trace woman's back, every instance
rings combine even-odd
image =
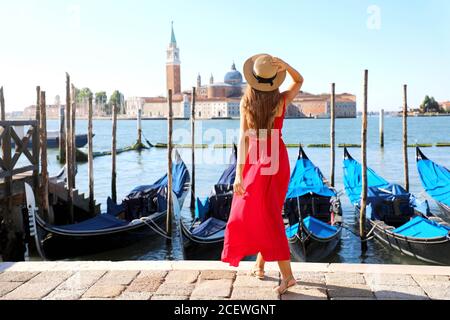
[[[276,116],[274,120],[274,129],[276,129],[280,130],[283,128],[284,119],[286,110],[286,100],[284,96],[283,95],[283,99],[282,112],[280,116]],[[281,135],[281,131],[280,132],[280,137]]]

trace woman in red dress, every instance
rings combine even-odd
[[[264,266],[266,261],[277,261],[279,266],[282,277],[281,285],[274,289],[283,295],[288,288],[296,284],[291,268],[289,247],[282,216],[282,210],[286,195],[290,177],[290,166],[286,147],[283,142],[281,132],[286,108],[293,100],[300,90],[303,83],[303,76],[284,61],[266,54],[261,54],[252,57],[245,62],[244,69],[244,75],[249,85],[240,105],[240,135],[238,151],[238,163],[234,188],[234,195],[230,215],[225,234],[224,248],[222,254],[222,261],[236,267],[244,257],[258,254],[257,260],[251,274],[260,279],[264,279]],[[294,82],[287,91],[280,93],[279,88],[286,78],[286,73],[290,74]]]

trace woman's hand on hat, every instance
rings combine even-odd
[[[275,57],[272,58],[272,63],[273,65],[278,67],[278,71],[281,72],[282,72],[287,70],[287,65],[282,59]]]

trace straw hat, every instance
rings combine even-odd
[[[248,59],[245,63],[243,69],[246,80],[249,85],[253,88],[260,91],[273,91],[279,88],[284,81],[286,77],[286,71],[278,71],[278,67],[272,64],[272,56],[265,54],[258,54]]]

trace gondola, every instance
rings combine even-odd
[[[47,131],[47,148],[59,148],[59,131]],[[82,148],[87,145],[88,141],[88,135],[86,134],[76,134],[75,138],[76,148]]]
[[[195,255],[206,253],[211,258],[220,258],[220,254],[223,248],[224,235],[231,207],[233,196],[233,185],[235,180],[237,159],[237,147],[233,144],[233,150],[230,158],[229,165],[224,171],[208,197],[202,201],[198,197],[196,200],[195,216],[191,225],[187,226],[181,222],[181,228],[184,240],[185,254],[188,259],[195,257]]]
[[[369,229],[369,234],[373,233],[374,237],[386,246],[408,256],[430,263],[444,265],[450,265],[450,226],[441,219],[431,214],[427,201],[419,201],[413,194],[409,193],[400,186],[390,183],[376,173],[371,169],[367,168],[368,192],[366,211],[366,222]],[[358,213],[360,209],[362,167],[350,154],[345,148],[344,165],[344,183],[346,192],[350,200]]]
[[[437,164],[426,157],[418,147],[416,153],[417,167],[422,184],[427,193],[435,200],[443,213],[450,217],[450,171],[445,167]]]
[[[308,158],[302,147],[300,147],[298,159],[290,180],[284,208],[284,215],[288,221],[286,228],[286,234],[288,238],[292,255],[296,260],[304,262],[321,262],[335,252],[340,241],[342,232],[342,227],[341,223],[342,211],[339,199],[335,190],[328,184],[319,168],[314,165],[312,161]]]
[[[52,130],[53,131],[47,131],[47,148],[50,149],[54,149],[59,148],[59,136],[60,132]],[[75,138],[76,148],[82,148],[86,146],[88,142],[88,134],[76,134]],[[32,139],[31,137],[28,143],[28,148],[32,148]],[[15,149],[15,143],[13,139],[11,142],[11,147]],[[23,129],[21,133],[23,136]],[[21,130],[17,128],[16,128],[16,130]]]
[[[37,246],[46,260],[56,260],[96,253],[129,245],[139,240],[159,234],[164,236],[167,211],[167,180],[167,173],[153,184],[140,186],[131,191],[129,195],[118,205],[109,198],[107,202],[107,211],[95,217],[75,224],[58,226],[47,223],[36,212],[33,191],[29,185],[25,186],[29,215]],[[179,154],[175,151],[175,160],[172,168],[173,178],[173,186],[172,191],[174,202],[174,211],[179,213],[189,189],[190,177],[186,166]]]

